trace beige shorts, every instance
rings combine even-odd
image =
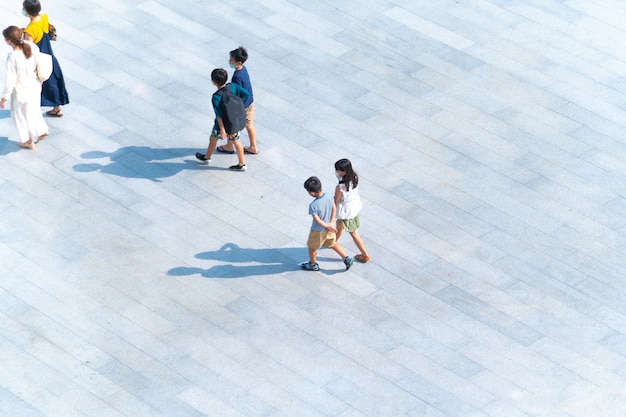
[[[307,247],[315,251],[319,250],[322,246],[331,247],[336,243],[336,237],[335,233],[327,230],[323,231],[315,231],[311,230],[308,239],[307,243]]]
[[[246,110],[245,116],[246,122],[246,126],[252,125],[254,121],[254,114],[255,116],[254,107],[254,103],[251,103],[249,107]]]

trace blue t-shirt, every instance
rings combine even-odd
[[[244,102],[244,107],[247,108],[252,104],[254,100],[252,87],[249,75],[247,69],[243,65],[241,70],[236,70],[233,74],[231,82],[241,86],[249,92],[249,96],[243,100]]]
[[[223,97],[216,91],[212,96],[212,103],[215,114],[215,118],[213,130],[218,130],[217,118],[222,117],[222,112],[220,107],[220,103]],[[242,98],[245,108],[245,100],[250,94],[247,90],[240,85],[234,83],[230,83],[231,92],[236,95]]]
[[[313,215],[317,214],[318,216],[323,222],[328,223],[330,220],[332,214],[332,210],[334,202],[328,195],[324,193],[319,197],[315,198],[309,205],[309,214]],[[313,219],[312,223],[311,230],[316,231],[322,231],[327,230],[321,226]]]

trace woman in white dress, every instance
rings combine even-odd
[[[23,40],[23,31],[15,26],[10,26],[2,31],[6,42],[12,49],[7,58],[6,65],[6,79],[0,102],[0,108],[5,108],[6,102],[10,100],[11,117],[17,129],[20,147],[33,150],[36,142],[40,141],[48,135],[48,127],[43,118],[40,105],[41,83],[37,75],[37,62],[39,51],[38,47],[31,42]]]

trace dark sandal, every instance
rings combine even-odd
[[[258,150],[257,152],[253,152],[249,151],[249,149],[248,148],[244,148],[244,153],[247,154],[253,155],[257,155],[259,154]]]
[[[234,154],[237,153],[233,150],[234,151],[229,151],[224,149],[223,146],[218,146],[216,149],[218,152],[228,154]]]
[[[61,109],[57,110],[52,109],[52,110],[46,112],[47,115],[54,117],[62,117],[63,115],[63,113]]]

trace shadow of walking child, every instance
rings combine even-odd
[[[168,276],[186,276],[198,274],[206,278],[220,278],[225,279],[278,274],[290,271],[300,270],[297,260],[307,251],[303,248],[242,248],[232,243],[227,243],[217,250],[199,253],[194,257],[198,259],[217,261],[225,263],[213,266],[207,269],[191,267],[178,267],[168,270]]]

